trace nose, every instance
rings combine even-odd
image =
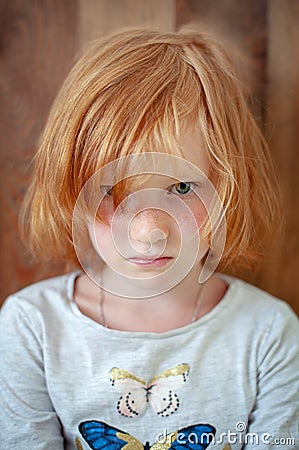
[[[130,224],[130,237],[132,241],[138,242],[149,245],[149,244],[153,245],[161,241],[165,241],[169,237],[170,227],[170,219],[168,214],[160,210],[150,208],[152,209],[147,209],[140,212],[134,216]]]

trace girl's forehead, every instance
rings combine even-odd
[[[210,167],[210,162],[206,147],[203,140],[202,135],[198,127],[193,129],[190,128],[181,134],[180,141],[180,146],[182,150],[182,155],[184,159],[196,167],[207,176],[209,175]]]
[[[200,129],[196,127],[193,128],[189,127],[180,133],[180,136],[177,142],[177,148],[179,148],[179,152],[172,152],[172,148],[167,150],[168,157],[167,158],[163,152],[163,148],[160,153],[158,148],[154,150],[152,158],[144,158],[144,163],[143,168],[146,172],[148,160],[150,164],[154,168],[153,172],[156,174],[170,175],[179,179],[184,178],[190,173],[202,173],[208,177],[210,170],[210,162],[206,146],[205,146]]]
[[[164,184],[167,180],[194,181],[200,181],[205,177],[209,177],[210,165],[208,154],[199,130],[187,129],[187,131],[182,132],[176,142],[176,149],[168,148],[154,147],[152,146],[147,149],[143,147],[141,151],[120,157],[101,167],[98,173],[99,178],[95,175],[95,180],[100,180],[100,184],[109,185],[115,185],[125,180],[132,185],[136,182],[142,184],[148,181]]]

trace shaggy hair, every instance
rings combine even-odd
[[[186,28],[173,33],[137,29],[118,32],[95,42],[87,52],[74,66],[62,87],[54,103],[36,155],[32,183],[26,196],[22,212],[22,228],[25,242],[37,257],[52,257],[78,263],[72,240],[72,217],[77,198],[88,179],[107,163],[128,155],[151,151],[159,151],[182,157],[179,140],[186,126],[200,130],[211,164],[211,177],[225,211],[227,231],[225,248],[221,262],[222,268],[231,264],[237,264],[251,267],[258,259],[262,250],[261,239],[269,236],[278,211],[278,204],[273,185],[273,169],[266,142],[249,109],[240,83],[233,70],[232,65],[222,46],[208,34],[192,29]]]

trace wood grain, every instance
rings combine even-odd
[[[235,60],[235,65],[245,86],[249,86],[251,94],[250,99],[251,108],[257,119],[261,124],[264,108],[265,61],[266,41],[267,37],[266,32],[266,24],[267,0],[244,0],[240,1],[236,0],[177,0],[176,5],[177,27],[179,28],[185,24],[193,23],[210,32],[217,36],[223,42],[224,46],[228,46],[232,55]]]
[[[30,161],[35,152],[38,138],[46,119],[52,101],[69,68],[77,54],[82,52],[88,42],[115,29],[130,26],[149,26],[165,30],[174,30],[189,22],[202,23],[204,27],[212,30],[233,48],[241,59],[239,67],[241,78],[250,85],[252,111],[269,138],[272,153],[279,170],[285,208],[286,230],[285,239],[277,241],[269,258],[257,274],[236,272],[240,275],[288,301],[299,314],[297,271],[299,263],[299,206],[298,202],[299,170],[299,0],[155,0],[145,1],[131,0],[0,0],[0,83],[1,93],[0,116],[0,171],[2,186],[0,191],[1,213],[0,229],[1,254],[0,302],[10,293],[37,280],[60,273],[65,270],[64,264],[34,264],[18,238],[18,214],[21,202],[29,181],[31,167]]]
[[[285,227],[284,239],[274,245],[271,257],[268,261],[268,266],[261,281],[268,290],[273,291],[287,300],[299,314],[299,301],[298,297],[299,283],[298,273],[299,259],[299,141],[299,2],[295,0],[272,0],[269,4],[268,16],[269,20],[268,31],[268,44],[267,75],[268,83],[265,91],[267,100],[266,131],[270,144],[271,150],[279,171],[279,180],[283,195]]]
[[[2,187],[0,191],[1,211],[1,272],[0,295],[1,301],[10,293],[31,282],[61,272],[65,264],[34,264],[22,245],[18,236],[18,218],[20,205],[30,177],[30,166],[29,162],[34,155],[38,138],[47,117],[50,105],[73,59],[76,45],[76,2],[72,0],[60,2],[58,1],[35,0],[30,2],[18,1],[0,1],[1,29],[1,49],[0,70],[1,92],[0,127],[0,166]]]
[[[81,48],[85,48],[87,43],[103,35],[115,30],[126,27],[146,27],[148,26],[167,31],[175,29],[175,9],[173,0],[153,0],[149,1],[131,0],[100,0],[81,0],[79,4],[80,14],[80,42]]]

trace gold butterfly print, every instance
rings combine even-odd
[[[189,364],[183,363],[164,371],[153,378],[147,383],[146,381],[126,370],[115,367],[110,370],[110,381],[117,391],[121,393],[120,397],[117,404],[117,411],[123,416],[132,418],[138,416],[144,412],[149,403],[155,413],[162,417],[166,417],[174,413],[178,410],[180,403],[178,396],[175,391],[183,387],[187,381],[190,369]]]

